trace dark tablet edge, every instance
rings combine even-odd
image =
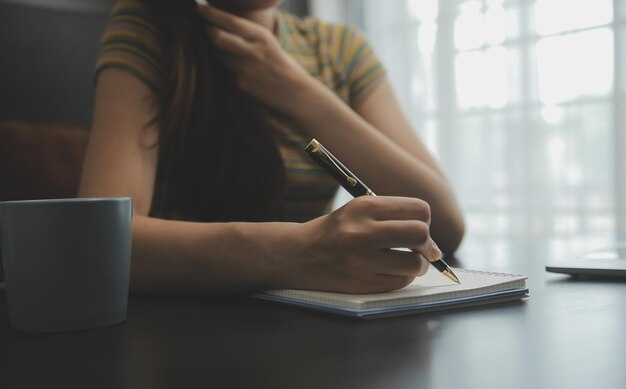
[[[611,269],[589,268],[572,267],[558,266],[546,266],[545,269],[549,272],[562,274],[575,275],[590,276],[601,277],[622,278],[626,277],[626,269]]]

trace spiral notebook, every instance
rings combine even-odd
[[[253,295],[258,298],[295,305],[322,311],[366,319],[379,317],[400,315],[427,311],[462,307],[521,299],[529,295],[525,276],[508,274],[459,269],[452,269],[461,281],[460,285],[454,284],[431,266],[427,273],[423,276],[416,278],[414,282],[402,289],[390,292],[377,294],[349,294],[290,289],[272,290]]]

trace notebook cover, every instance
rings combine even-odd
[[[357,318],[364,319],[370,319],[428,312],[439,310],[459,308],[518,300],[528,296],[530,291],[526,288],[521,288],[469,297],[444,300],[436,302],[420,304],[411,304],[380,308],[362,309],[352,309],[291,299],[278,296],[263,294],[256,294],[252,297],[265,300],[284,303],[291,305],[312,309],[319,311]]]

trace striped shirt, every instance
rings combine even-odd
[[[285,51],[291,56],[312,76],[332,91],[349,106],[365,95],[378,80],[382,79],[385,72],[378,58],[363,35],[353,27],[341,24],[329,24],[313,18],[300,18],[279,10],[276,12],[277,22],[277,39]],[[113,9],[107,27],[101,39],[101,46],[96,66],[96,76],[105,68],[116,68],[126,70],[138,78],[154,91],[158,93],[161,80],[167,75],[163,59],[157,31],[140,0],[119,0]],[[301,132],[276,118],[276,142],[285,166],[286,189],[283,220],[300,222],[310,220],[327,212],[339,185],[313,162],[308,157],[303,150],[310,139]],[[167,182],[155,182],[155,191],[162,185]]]

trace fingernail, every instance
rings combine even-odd
[[[441,250],[437,246],[433,241],[430,256],[430,261],[435,261],[441,258],[442,254]]]

